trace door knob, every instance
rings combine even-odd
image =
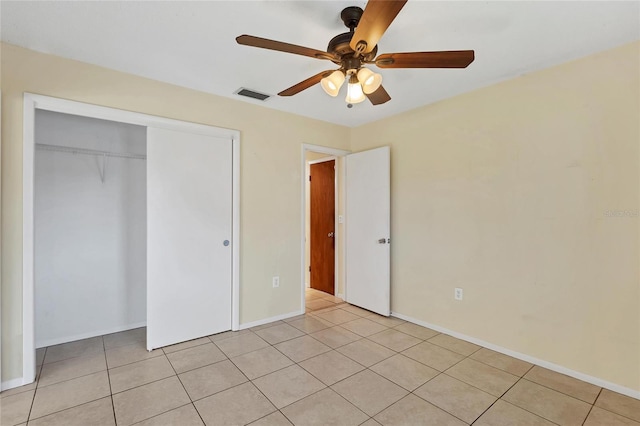
[[[329,238],[333,238],[334,236],[334,232],[329,232],[328,235]]]

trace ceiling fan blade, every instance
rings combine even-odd
[[[375,63],[379,68],[466,68],[474,59],[474,50],[464,50],[462,51],[447,51],[425,52],[399,53],[382,54],[376,58]]]
[[[366,54],[373,50],[382,36],[405,4],[407,0],[369,0],[360,19],[350,43],[350,46],[354,51]],[[361,48],[357,45],[361,42],[365,42],[366,46]]]
[[[278,51],[306,56],[319,59],[325,59],[339,62],[339,58],[327,52],[321,51],[314,49],[287,43],[248,35],[242,35],[236,38],[237,43],[243,45],[267,49]]]
[[[367,96],[367,97],[373,105],[377,105],[382,104],[387,102],[392,99],[391,98],[382,85],[377,90],[370,94],[365,95]]]
[[[322,78],[323,78],[331,74],[333,70],[324,71],[317,74],[293,86],[278,93],[279,96],[291,96],[296,94],[320,82]]]

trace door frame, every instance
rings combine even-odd
[[[301,151],[301,173],[304,179],[301,179],[301,280],[301,311],[304,315],[306,311],[306,303],[305,294],[306,290],[305,281],[306,247],[306,183],[308,179],[308,174],[306,156],[307,152],[314,152],[323,154],[334,157],[337,166],[338,161],[338,157],[344,157],[352,152],[351,151],[310,144],[302,144]],[[336,250],[335,277],[340,276],[341,280],[344,284],[343,293],[346,292],[345,272],[344,268],[339,267],[345,263],[344,250],[342,256],[339,255],[339,250]],[[338,180],[336,173],[336,190],[335,195],[337,208],[340,192],[345,193],[345,181],[344,176],[345,168],[344,161],[342,161],[339,168],[339,175],[343,178]],[[337,226],[335,232],[335,239],[339,242],[342,235],[340,231],[340,226]],[[336,207],[335,218],[335,224],[340,225],[338,219],[339,211]],[[343,298],[344,296],[336,294],[335,296]],[[334,287],[336,281],[334,279]]]
[[[23,292],[22,315],[23,327],[23,385],[31,383],[35,380],[35,334],[34,263],[34,198],[35,146],[35,109],[44,110],[149,127],[154,127],[231,139],[232,143],[232,281],[231,319],[232,330],[239,330],[240,220],[240,130],[227,129],[118,109],[25,92],[23,99],[23,203],[22,207],[23,225],[22,253],[23,259],[22,278]]]
[[[338,157],[334,155],[318,159],[309,161],[305,164],[309,166],[305,168],[306,174],[305,180],[308,180],[310,175],[310,167],[311,165],[325,162],[334,161],[334,165],[335,169],[334,174],[334,241],[339,241],[337,230],[339,223],[338,219],[339,215],[338,209],[339,205],[338,168],[337,170]],[[337,294],[337,287],[336,283],[339,271],[339,254],[338,245],[334,243],[334,296],[337,297],[343,296],[343,294]],[[306,224],[305,226],[305,239],[306,237]],[[311,282],[309,282],[309,286],[311,287]],[[305,256],[305,264],[306,262],[306,254]],[[305,201],[306,199],[306,193],[305,195]],[[311,227],[309,227],[310,231]],[[310,197],[310,190],[309,195]],[[306,209],[306,202],[305,207]],[[305,218],[306,220],[306,213]],[[305,248],[306,250],[306,243]],[[309,250],[310,252],[310,245]]]

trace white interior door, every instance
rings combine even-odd
[[[149,350],[231,329],[232,281],[232,141],[226,139],[148,127],[147,135],[147,346]]]
[[[346,280],[345,297],[347,302],[385,316],[390,314],[390,154],[389,146],[352,154],[346,156],[346,201],[345,205],[346,227]]]

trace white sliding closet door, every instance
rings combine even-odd
[[[147,129],[147,281],[147,346],[149,350],[231,329],[232,283],[232,140],[155,128]]]

